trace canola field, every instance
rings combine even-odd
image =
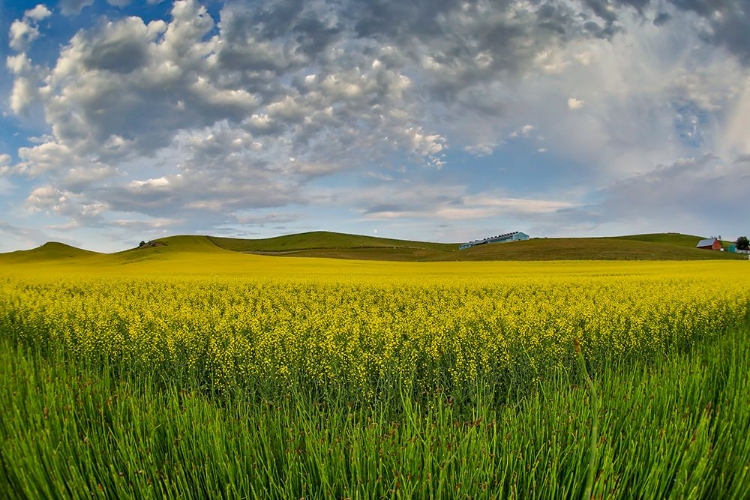
[[[182,260],[113,266],[8,266],[0,269],[0,333],[4,357],[21,359],[5,366],[3,402],[16,416],[1,426],[0,483],[7,496],[83,496],[150,498],[221,496],[339,498],[555,498],[585,495],[626,498],[651,495],[699,498],[721,490],[740,493],[750,482],[748,448],[706,452],[703,477],[681,476],[677,452],[699,434],[703,417],[714,423],[716,403],[691,393],[681,409],[674,406],[682,395],[666,396],[664,416],[683,411],[683,426],[666,452],[675,467],[661,466],[663,457],[634,456],[643,472],[635,472],[617,461],[616,439],[640,428],[628,421],[628,410],[647,401],[606,403],[616,390],[595,391],[635,372],[646,378],[621,382],[633,392],[663,366],[673,367],[658,376],[690,387],[690,379],[674,373],[694,362],[690,356],[730,342],[732,353],[750,318],[750,288],[738,285],[737,277],[747,273],[747,262],[651,263],[598,262],[417,264],[252,257],[216,263],[195,257]],[[150,421],[173,402],[183,415],[191,398],[202,400],[202,412],[230,412],[212,416],[242,441],[247,450],[215,457],[234,464],[236,477],[207,471],[214,445],[204,436],[191,443],[205,455],[179,467],[175,464],[184,432],[166,427],[203,425],[160,414],[165,421]],[[93,378],[109,409],[123,388],[139,406],[126,417],[148,439],[150,426],[170,435],[158,461],[143,466],[144,442],[135,443],[123,457],[115,458],[127,435],[103,404],[82,420],[81,378]],[[563,447],[548,459],[526,457],[526,451],[558,446],[515,436],[550,432],[544,426],[573,415],[567,403],[581,412]],[[77,421],[73,437],[62,423],[48,449],[20,435],[34,428],[43,435],[54,403],[43,399],[58,390],[72,402],[53,416]],[[77,466],[63,452],[78,453],[101,431],[99,450]],[[330,434],[339,421],[342,433],[360,435],[364,444],[333,442]],[[603,426],[603,437],[591,442],[594,422],[620,419],[620,427]],[[722,461],[733,456],[735,470],[711,471],[711,454]],[[266,425],[266,435],[292,433],[275,444],[251,431]],[[552,412],[540,420],[525,420],[524,411]],[[723,443],[706,436],[706,450],[722,450]],[[306,427],[316,443],[296,443]],[[37,450],[38,463],[23,452],[25,445]],[[511,460],[498,470],[490,455]],[[720,383],[742,378],[741,366]],[[746,418],[748,403],[739,403],[739,422]],[[507,449],[494,442],[503,428]],[[395,463],[383,467],[384,449]],[[255,458],[239,457],[257,445]],[[631,443],[652,438],[627,434]],[[545,403],[538,395],[561,393]],[[665,423],[654,432],[671,435]],[[472,459],[483,465],[469,474]],[[638,423],[663,411],[652,409]],[[311,455],[314,446],[323,446],[320,456]],[[352,470],[355,454],[363,469]],[[269,424],[268,408],[278,411]],[[343,445],[337,460],[329,454]],[[231,428],[240,419],[248,427]],[[465,460],[461,469],[450,460]]]
[[[77,360],[105,359],[122,366],[200,380],[218,391],[309,385],[326,389],[344,389],[355,397],[371,398],[397,383],[420,391],[441,388],[457,389],[476,382],[505,383],[512,377],[533,377],[571,366],[574,338],[579,341],[588,362],[641,357],[645,359],[691,345],[695,341],[720,334],[748,316],[750,290],[735,287],[736,268],[744,264],[695,264],[695,273],[683,274],[684,264],[671,271],[667,264],[661,272],[637,274],[638,267],[619,264],[593,264],[587,270],[600,272],[586,276],[561,272],[538,273],[531,264],[521,275],[512,264],[474,265],[473,272],[445,277],[411,275],[362,276],[332,273],[311,279],[252,275],[184,276],[73,275],[54,278],[19,276],[0,278],[0,329],[17,341],[45,349],[61,349]]]

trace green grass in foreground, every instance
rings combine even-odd
[[[80,366],[59,353],[47,358],[0,340],[0,496],[6,498],[581,498],[590,478],[594,498],[746,498],[750,487],[750,328],[746,327],[685,352],[649,363],[606,367],[595,375],[596,401],[582,374],[568,373],[546,378],[513,404],[490,407],[477,390],[461,407],[444,394],[427,395],[419,402],[395,394],[396,403],[364,408],[341,400],[318,401],[295,393],[275,401],[255,401],[248,398],[217,399],[161,381],[132,375],[120,378],[105,366]],[[592,442],[593,407],[597,407],[598,438]]]

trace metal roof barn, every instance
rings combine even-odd
[[[722,247],[721,242],[716,238],[710,238],[706,239],[700,240],[696,246],[696,248],[703,249],[716,250],[720,250]]]
[[[522,232],[514,231],[512,232],[506,233],[478,240],[471,241],[460,245],[459,250],[463,250],[474,246],[492,243],[504,243],[514,241],[519,241],[528,240],[529,236]]]

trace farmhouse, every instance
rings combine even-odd
[[[459,250],[463,250],[474,246],[492,243],[505,243],[513,241],[529,240],[529,236],[523,232],[515,231],[513,232],[507,233],[478,240],[470,241],[459,246]]]
[[[720,241],[716,238],[709,238],[700,240],[696,246],[696,248],[702,249],[713,250],[721,250],[722,246]]]

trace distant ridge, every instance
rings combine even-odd
[[[99,253],[82,249],[59,242],[48,242],[40,246],[29,250],[21,250],[0,255],[11,261],[24,262],[36,262],[55,261],[85,258],[100,255]]]
[[[405,261],[470,261],[493,260],[525,261],[538,260],[695,260],[736,259],[742,257],[724,252],[711,252],[694,248],[701,237],[676,233],[657,233],[598,238],[541,238],[505,243],[486,244],[459,251],[459,243],[449,244],[401,240],[319,231],[262,239],[248,239],[209,237],[219,247],[238,252],[283,256],[323,257],[347,259]]]
[[[402,248],[417,249],[426,249],[440,251],[452,251],[457,250],[458,244],[435,243],[385,238],[324,231],[314,231],[270,238],[258,239],[244,239],[217,237],[209,237],[217,246],[233,251],[267,253],[311,250],[374,249]]]
[[[698,241],[704,238],[701,236],[689,235],[678,233],[650,233],[646,234],[643,234],[620,236],[616,238],[620,239],[656,243],[665,243],[693,248],[695,248]]]
[[[142,246],[110,254],[102,254],[81,249],[57,242],[51,242],[31,250],[0,254],[0,263],[80,262],[84,263],[123,264],[153,260],[175,259],[183,255],[239,256],[249,254],[295,257],[321,257],[337,259],[425,262],[450,261],[523,261],[584,260],[696,260],[741,259],[745,256],[725,252],[700,250],[694,247],[702,237],[675,233],[657,233],[594,238],[539,238],[515,242],[486,244],[458,251],[459,244],[425,242],[321,231],[316,231],[262,239],[249,239],[191,235],[182,235],[159,238]]]
[[[225,250],[220,248],[212,241],[212,237],[201,235],[178,235],[160,238],[148,242],[144,245],[120,252],[117,254],[137,253],[135,254],[146,253],[156,254],[182,252],[198,253],[213,252],[221,252]]]

